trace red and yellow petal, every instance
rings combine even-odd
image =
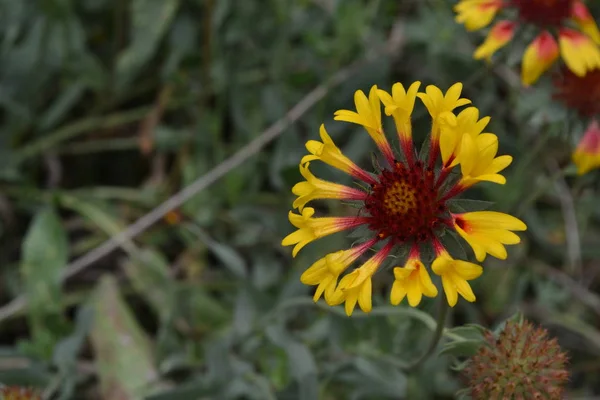
[[[468,31],[475,31],[483,28],[489,25],[503,5],[502,0],[462,0],[453,8],[457,15],[455,19],[457,23],[463,24]]]
[[[516,25],[513,21],[503,20],[496,23],[493,27],[482,45],[477,48],[474,53],[474,59],[485,59],[489,62],[493,54],[498,50],[503,47],[513,38]]]
[[[571,16],[572,20],[578,25],[579,29],[591,38],[596,44],[600,45],[600,31],[593,17],[583,2],[579,0],[575,0],[572,5]]]
[[[559,47],[556,41],[548,31],[544,31],[534,39],[525,51],[522,63],[522,81],[525,86],[528,86],[536,82],[541,75],[550,68],[551,65],[555,62],[559,55]]]
[[[600,49],[597,44],[592,41],[589,37],[577,31],[567,28],[562,28],[559,33],[559,42],[560,52],[563,59],[568,68],[575,74],[580,77],[584,76],[587,72],[600,67]]]
[[[578,169],[577,173],[580,175],[584,174],[595,168],[600,168],[600,126],[595,119],[588,128],[573,154],[572,158]]]

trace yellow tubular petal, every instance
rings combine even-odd
[[[572,72],[578,76],[584,76],[586,72],[594,69],[600,67],[600,48],[590,38],[574,30],[566,28],[561,28],[559,35],[559,46],[562,57],[565,63]]]
[[[478,175],[477,177],[473,178],[472,177],[473,181],[484,181],[496,183],[502,185],[506,184],[506,179],[504,176],[497,174],[485,174],[483,175]],[[464,185],[468,187],[475,183],[475,182],[472,183],[468,182]]]

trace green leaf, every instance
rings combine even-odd
[[[91,342],[96,358],[95,362],[100,381],[100,388],[103,398],[131,400],[138,400],[151,393],[158,377],[154,364],[151,343],[136,321],[131,311],[120,295],[118,285],[114,277],[107,275],[102,277],[91,298],[91,305],[94,311],[94,317],[90,335]]]
[[[132,25],[130,34],[131,42],[127,48],[119,55],[117,62],[117,74],[119,82],[118,88],[122,88],[130,82],[141,70],[155,53],[161,40],[169,27],[179,5],[179,0],[131,0],[131,11]]]
[[[456,213],[460,213],[478,211],[486,210],[490,208],[495,202],[488,201],[469,199],[451,199],[446,202],[451,212]]]
[[[46,208],[37,213],[32,222],[23,243],[22,252],[21,270],[25,286],[25,293],[29,301],[28,314],[31,325],[33,340],[32,351],[45,358],[49,358],[57,338],[65,331],[67,323],[62,314],[61,276],[68,259],[68,243],[66,233],[56,212],[51,208]]]

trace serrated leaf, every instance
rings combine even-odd
[[[56,212],[51,208],[46,208],[37,213],[32,222],[23,242],[22,253],[21,270],[25,286],[25,292],[29,303],[28,314],[32,329],[33,343],[31,350],[45,358],[50,358],[55,339],[64,332],[67,323],[61,315],[62,307],[61,276],[68,260],[68,243],[66,233]]]
[[[91,343],[96,357],[95,363],[100,381],[100,389],[103,398],[112,399],[135,400],[141,399],[152,392],[157,381],[158,375],[154,365],[151,343],[136,321],[131,311],[121,296],[116,279],[109,275],[104,275],[94,291],[91,301],[91,306],[94,312],[94,317],[90,334]]]

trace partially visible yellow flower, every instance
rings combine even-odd
[[[577,167],[577,172],[580,176],[595,168],[600,168],[600,126],[597,120],[592,121],[578,145],[572,157],[573,161]]]
[[[520,237],[511,231],[524,231],[528,227],[519,219],[510,215],[498,212],[488,211],[478,211],[459,214],[453,214],[454,226],[456,230],[459,234],[472,248],[478,261],[483,261],[488,254],[500,259],[507,259],[507,253],[504,245],[516,244],[520,243]]]
[[[337,284],[338,277],[342,273],[355,261],[377,241],[373,239],[354,248],[346,250],[341,250],[327,255],[317,261],[301,275],[301,282],[307,285],[318,285],[313,298],[315,302],[320,298],[323,293],[325,294],[325,299],[328,304],[332,304],[333,294]]]
[[[574,30],[566,28],[561,28],[559,35],[559,45],[561,54],[564,61],[571,71],[578,76],[584,76],[587,72],[600,67],[600,50],[597,45],[588,37]]]
[[[358,226],[366,222],[364,217],[327,217],[313,218],[315,210],[311,207],[307,207],[302,210],[301,216],[290,211],[289,214],[289,220],[298,230],[285,237],[282,241],[283,246],[295,245],[292,254],[294,258],[300,250],[309,243],[315,240],[329,235],[338,232]]]
[[[390,298],[391,304],[398,305],[406,296],[410,306],[414,307],[418,306],[421,301],[423,295],[430,297],[436,297],[439,292],[431,280],[426,268],[418,257],[418,253],[409,257],[404,267],[395,267],[393,271],[395,279],[391,291]]]
[[[465,261],[453,259],[447,252],[442,251],[432,263],[432,269],[434,273],[440,276],[442,280],[442,284],[448,303],[451,307],[455,306],[458,300],[458,293],[466,300],[470,302],[475,302],[476,298],[468,282],[479,277],[483,273],[483,268],[476,264]]]
[[[498,22],[493,26],[485,40],[475,51],[473,57],[476,59],[484,59],[489,62],[494,53],[507,44],[513,38],[516,25],[510,21],[503,20]]]
[[[522,63],[522,81],[525,86],[528,86],[537,81],[542,74],[549,69],[559,56],[559,47],[552,35],[548,31],[544,31],[534,39],[524,52]]]
[[[374,255],[361,266],[342,278],[330,299],[330,305],[336,305],[345,302],[345,310],[347,315],[351,316],[357,303],[363,312],[370,312],[372,308],[372,283],[371,279],[382,263],[389,254],[392,248],[392,244],[388,243],[387,245]]]
[[[507,155],[496,157],[498,146],[498,140],[496,135],[489,133],[485,133],[473,138],[469,135],[463,135],[460,150],[457,161],[461,166],[462,177],[459,183],[462,188],[467,188],[480,181],[488,181],[500,184],[505,184],[506,180],[504,176],[498,173],[504,170],[512,161],[512,157]]]
[[[468,135],[475,139],[483,131],[490,121],[489,115],[479,119],[479,110],[475,107],[468,107],[455,116],[452,112],[443,113],[440,117],[441,132],[440,141],[440,147],[443,164],[446,167],[451,167],[458,164],[457,155],[459,154],[463,135]]]
[[[486,27],[502,8],[515,9],[517,18],[513,20],[501,20],[493,26],[484,42],[474,51],[474,58],[490,61],[493,54],[512,40],[518,23],[527,23],[544,29],[527,48],[523,56],[521,80],[526,87],[534,83],[545,73],[558,58],[559,52],[569,69],[580,76],[600,65],[600,30],[586,6],[581,0],[562,0],[558,1],[538,0],[515,0],[509,1],[495,0],[460,0],[454,9],[457,14],[456,21],[464,24],[466,29],[470,31]],[[574,22],[581,32],[568,28],[569,21]],[[550,32],[558,32],[558,45]]]
[[[455,5],[454,10],[457,14],[455,19],[457,23],[463,24],[468,31],[475,31],[484,28],[492,21],[503,4],[502,0],[464,0]]]
[[[320,127],[320,135],[322,142],[315,140],[310,140],[306,142],[306,147],[310,154],[303,157],[300,162],[301,165],[314,160],[319,160],[352,176],[368,183],[374,183],[373,179],[368,173],[358,166],[342,153],[340,149],[335,144],[327,132],[323,123]]]
[[[339,110],[334,113],[334,120],[354,123],[363,126],[389,161],[393,162],[394,156],[391,148],[382,128],[381,111],[380,99],[377,92],[377,86],[373,85],[369,93],[369,97],[366,96],[363,91],[359,90],[355,92],[354,101],[355,101],[356,111],[344,110]]]
[[[299,168],[302,175],[306,180],[298,183],[292,188],[292,192],[299,197],[293,202],[293,207],[298,208],[300,212],[308,202],[317,199],[334,199],[357,200],[364,200],[367,196],[366,192],[343,185],[322,180],[316,177],[310,172],[309,167],[310,163],[308,161],[305,165],[300,164]]]
[[[412,140],[412,133],[411,116],[414,106],[418,90],[422,82],[416,81],[406,91],[402,83],[395,83],[392,87],[392,94],[380,89],[377,90],[378,95],[385,107],[384,111],[387,116],[393,116],[399,138],[402,143]]]

